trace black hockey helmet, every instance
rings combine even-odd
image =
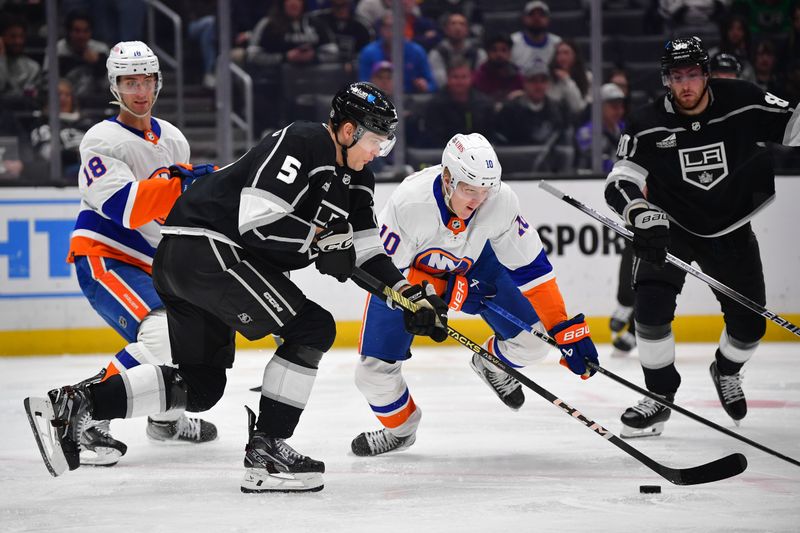
[[[705,74],[709,74],[709,55],[700,38],[696,36],[688,38],[678,38],[667,41],[664,52],[661,58],[661,66],[662,80],[665,86],[667,86],[669,73],[671,69],[687,66],[696,65],[700,66],[702,70]]]
[[[330,119],[335,131],[345,120],[352,120],[358,125],[354,143],[362,136],[365,130],[384,136],[393,138],[398,120],[395,106],[384,92],[376,86],[367,82],[356,82],[340,90],[334,97],[331,104]]]
[[[741,74],[742,66],[738,59],[734,55],[726,53],[719,53],[712,58],[710,62],[710,68],[711,72],[722,72],[735,73],[737,76]]]

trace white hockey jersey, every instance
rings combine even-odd
[[[150,271],[155,250],[161,238],[160,227],[181,192],[181,181],[177,178],[171,178],[168,167],[176,163],[189,163],[190,153],[188,142],[178,128],[164,120],[151,118],[151,128],[143,132],[120,123],[115,117],[98,123],[87,132],[80,145],[81,165],[78,178],[81,195],[81,209],[72,235],[68,261],[72,262],[76,255],[99,256],[114,258]]]
[[[419,282],[418,273],[433,283],[441,293],[441,279],[451,273],[468,274],[488,242],[516,285],[530,299],[546,327],[566,319],[566,311],[556,283],[553,269],[548,260],[538,233],[520,214],[519,200],[515,192],[505,183],[481,205],[469,219],[463,220],[453,215],[446,206],[442,191],[441,164],[423,170],[406,178],[393,193],[378,217],[381,241],[386,252],[412,282]]]

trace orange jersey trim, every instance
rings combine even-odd
[[[554,277],[534,287],[523,293],[532,304],[545,329],[549,330],[557,324],[568,319],[564,301],[559,288]]]
[[[137,228],[154,220],[166,218],[181,193],[181,182],[179,178],[171,178],[166,180],[158,178],[159,179],[150,179],[138,182],[136,194],[130,216],[129,225],[131,229]]]
[[[424,281],[428,281],[434,288],[438,296],[441,296],[446,292],[447,282],[445,279],[437,278],[414,267],[410,267],[406,277],[411,285],[415,285],[420,284]]]
[[[97,256],[115,259],[139,268],[152,275],[152,266],[104,243],[92,239],[87,237],[73,237],[71,240],[69,254],[67,258],[67,263],[74,263],[74,258],[78,256]]]

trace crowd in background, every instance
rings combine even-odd
[[[591,168],[591,125],[592,83],[601,83],[604,170],[610,169],[627,111],[663,93],[658,68],[658,49],[650,58],[635,57],[636,40],[628,39],[605,64],[602,74],[588,70],[588,0],[510,2],[503,0],[402,0],[404,16],[405,139],[410,149],[440,149],[454,133],[481,132],[498,146],[541,146],[536,171],[577,173]],[[232,58],[255,79],[256,129],[260,135],[295,119],[321,119],[333,93],[344,83],[357,79],[370,81],[392,94],[392,0],[231,0]],[[636,35],[665,40],[674,35],[702,35],[713,56],[736,58],[733,66],[723,60],[726,69],[795,104],[800,98],[800,2],[794,0],[604,0],[603,13],[635,14]],[[121,40],[146,40],[144,0],[62,0],[59,4],[60,26],[56,55],[61,79],[58,85],[63,177],[55,183],[74,185],[80,139],[92,123],[113,114],[105,67],[109,47]],[[47,31],[42,0],[0,0],[0,183],[25,184],[27,176],[47,176],[51,157],[45,74],[52,60],[44,53]],[[184,20],[185,76],[211,99],[216,83],[218,3],[214,0],[164,0]],[[581,24],[558,35],[550,23],[575,18]],[[631,67],[646,60],[648,77],[631,75]],[[610,27],[605,36],[627,39],[624,31]],[[165,91],[169,90],[172,72],[165,70]],[[156,106],[155,114],[160,117],[170,110]]]

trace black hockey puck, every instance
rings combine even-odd
[[[646,494],[661,493],[661,487],[657,485],[641,485],[639,488],[640,493]]]

